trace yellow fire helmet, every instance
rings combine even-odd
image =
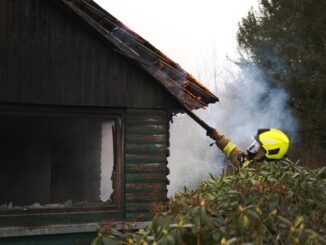
[[[290,142],[290,141],[287,135],[281,131],[276,129],[259,129],[257,134],[256,139],[260,144],[265,151],[266,151],[265,156],[268,159],[282,159],[286,153],[288,149]]]

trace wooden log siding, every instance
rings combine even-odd
[[[127,110],[126,117],[126,145],[125,149],[126,155],[126,218],[129,219],[146,219],[151,217],[150,204],[154,202],[159,203],[167,203],[167,187],[168,181],[167,176],[169,172],[167,165],[167,158],[169,155],[169,131],[168,112],[165,110]]]

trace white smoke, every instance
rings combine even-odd
[[[244,150],[252,142],[252,138],[256,133],[258,128],[276,128],[282,130],[287,133],[293,142],[298,123],[287,106],[287,94],[283,89],[277,88],[272,88],[265,80],[263,75],[255,66],[251,65],[244,66],[240,68],[231,62],[228,69],[222,73],[214,71],[211,75],[203,74],[198,75],[203,80],[205,79],[214,80],[215,85],[211,84],[215,93],[221,101],[210,105],[204,110],[195,111],[195,113],[203,119],[211,126],[216,128]],[[209,146],[213,141],[206,136],[206,132],[187,115],[184,114],[174,117],[174,123],[171,124],[170,147],[171,154],[169,160],[170,175],[168,177],[170,181],[168,196],[170,196],[185,186],[188,188],[195,188],[201,180],[206,179],[210,173],[214,175],[220,174],[225,164],[226,160],[223,154],[215,145]],[[216,82],[216,77],[223,82]]]

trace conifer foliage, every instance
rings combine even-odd
[[[325,105],[326,101],[326,12],[326,1],[322,0],[259,0],[259,10],[252,9],[245,18],[241,20],[237,36],[238,43],[243,54],[246,60],[254,63],[263,70],[269,82],[274,85],[283,87],[289,92],[291,99],[290,104],[295,108],[300,118],[302,139],[307,146],[314,147],[321,144],[321,148],[326,149],[326,109]]]

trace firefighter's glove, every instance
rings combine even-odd
[[[207,136],[211,137],[212,139],[216,141],[220,139],[222,136],[220,132],[216,129],[212,129],[210,130],[209,130],[206,132]]]

